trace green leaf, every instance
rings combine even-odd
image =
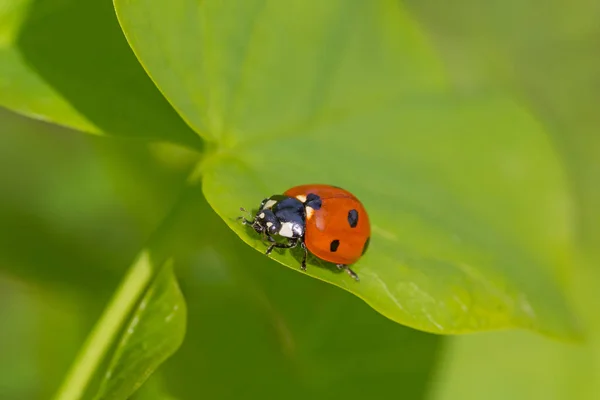
[[[90,383],[100,378],[100,387],[95,398],[126,399],[140,386],[159,365],[178,349],[184,338],[186,327],[186,306],[169,261],[157,272],[148,252],[143,251],[122,282],[121,286],[92,331],[55,398],[59,400],[80,399],[89,388]],[[110,362],[104,371],[104,358],[109,350],[118,339],[117,345]]]
[[[552,152],[539,128],[527,115],[507,101],[482,99],[460,103],[455,100],[431,105],[393,104],[374,113],[356,117],[282,141],[264,141],[214,158],[204,165],[204,189],[208,200],[229,225],[247,242],[262,252],[266,249],[257,236],[236,221],[238,207],[255,208],[262,198],[305,182],[326,182],[348,188],[360,197],[370,212],[373,234],[369,251],[354,267],[361,279],[360,284],[313,263],[309,274],[340,286],[358,295],[389,318],[416,328],[438,333],[459,333],[505,327],[525,327],[567,336],[573,327],[573,322],[560,294],[561,290],[548,268],[566,253],[564,235],[567,228],[566,191]],[[284,253],[272,257],[298,270],[296,254]],[[286,148],[309,155],[309,163],[301,158],[290,158]],[[400,130],[407,131],[409,135],[394,134]],[[369,130],[368,139],[362,134]],[[285,165],[285,169],[272,166]]]
[[[504,85],[516,92],[527,102],[547,131],[567,177],[573,201],[571,222],[576,253],[563,262],[563,279],[585,328],[585,343],[579,346],[566,345],[523,334],[505,334],[485,335],[475,338],[455,338],[449,341],[446,361],[442,362],[433,399],[557,399],[589,400],[597,398],[600,390],[600,320],[597,315],[600,304],[597,288],[600,277],[600,223],[600,193],[598,189],[600,142],[600,115],[597,111],[600,95],[597,85],[600,80],[600,58],[596,50],[600,45],[600,27],[596,22],[600,16],[600,9],[586,1],[574,1],[565,8],[563,3],[555,1],[545,3],[544,12],[539,12],[539,1],[506,2],[500,7],[489,3],[466,1],[453,2],[453,7],[441,9],[438,1],[409,1],[424,26],[428,27],[443,53],[453,79],[462,89],[475,87]],[[465,18],[475,12],[478,19]]]
[[[146,383],[138,390],[128,399],[135,400],[181,400],[169,394],[165,387],[164,379],[160,371],[155,372],[157,373],[152,374]]]
[[[99,0],[80,2],[73,0],[56,0],[44,1],[16,0],[0,6],[0,105],[32,117],[49,121],[89,133],[173,141],[195,148],[201,147],[202,143],[177,115],[153,84],[135,58],[119,27],[110,2]]]
[[[160,2],[115,0],[118,16],[132,47],[161,90],[196,130],[214,142],[214,150],[200,168],[204,192],[211,206],[242,239],[263,253],[266,248],[255,234],[236,222],[240,206],[253,209],[263,198],[302,183],[328,183],[349,189],[361,199],[370,213],[374,231],[369,252],[353,267],[361,278],[360,284],[312,259],[306,273],[353,292],[387,317],[414,328],[437,333],[460,333],[511,327],[530,328],[553,335],[570,336],[577,330],[556,280],[559,264],[569,253],[567,187],[544,133],[529,114],[499,92],[459,97],[444,91],[444,77],[421,32],[397,2],[245,2],[242,10],[237,2],[195,1]],[[298,271],[297,253],[274,253],[276,260]]]
[[[153,79],[161,90],[189,124],[207,139],[231,145],[250,135],[261,137],[291,133],[301,126],[319,123],[378,105],[401,94],[420,93],[424,88],[437,90],[444,85],[441,67],[425,44],[426,40],[413,22],[396,1],[316,1],[296,0],[283,2],[270,0],[230,1],[197,1],[193,0],[161,1],[144,0],[130,1],[114,0],[117,14],[130,44]]]
[[[180,347],[186,331],[186,307],[172,268],[172,263],[168,263],[156,277],[154,282],[146,292],[126,327],[100,387],[97,399],[127,399],[134,391],[138,389],[155,369]]]

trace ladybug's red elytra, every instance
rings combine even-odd
[[[358,281],[358,275],[348,267],[357,261],[368,249],[371,231],[369,217],[362,203],[351,193],[341,188],[323,184],[309,184],[294,187],[286,191],[281,195],[274,195],[263,200],[252,221],[240,217],[243,223],[249,225],[257,232],[262,234],[271,243],[266,252],[267,256],[275,248],[292,248],[300,245],[304,251],[301,266],[302,270],[306,270],[306,260],[308,251],[318,258],[334,264],[340,269],[346,270],[350,276]],[[287,238],[286,243],[276,242],[273,236]]]

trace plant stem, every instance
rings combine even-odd
[[[154,275],[154,270],[148,251],[142,251],[135,262],[130,268],[113,297],[82,347],[65,378],[62,385],[55,396],[55,400],[78,400],[82,398],[88,386],[91,379],[113,343],[124,322],[142,295]]]

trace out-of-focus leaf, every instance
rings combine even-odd
[[[96,399],[126,399],[141,386],[154,370],[177,350],[181,344],[185,335],[186,327],[186,305],[179,288],[171,264],[167,264],[157,276],[142,298],[125,328],[100,387]]]
[[[522,334],[485,335],[475,338],[456,338],[451,340],[434,398],[446,400],[463,399],[561,399],[592,400],[600,396],[600,320],[597,315],[600,304],[597,288],[600,277],[597,267],[600,263],[600,187],[598,183],[600,175],[600,115],[597,111],[600,95],[597,89],[600,78],[600,30],[597,23],[600,11],[596,4],[577,0],[567,5],[558,1],[546,2],[542,13],[538,1],[505,2],[500,6],[466,0],[453,3],[452,7],[440,7],[437,1],[408,1],[409,4],[424,26],[429,29],[451,72],[451,79],[458,90],[478,90],[501,85],[518,93],[545,128],[562,163],[573,199],[572,220],[577,255],[565,260],[561,274],[585,327],[585,344],[579,346],[565,345]]]
[[[164,381],[164,377],[158,370],[156,373],[152,374],[146,382],[142,385],[140,389],[135,392],[130,398],[132,400],[180,400],[166,392]]]
[[[186,318],[185,302],[179,290],[170,262],[160,268],[156,265],[157,261],[150,253],[150,249],[144,249],[130,268],[101,316],[92,330],[56,394],[55,400],[79,400],[87,393],[95,394],[95,398],[126,399],[142,384],[155,369],[179,347],[185,334]],[[113,347],[111,361],[107,364],[106,357]],[[100,388],[94,388],[96,382],[100,382]]]
[[[71,0],[38,1],[34,0],[0,1],[0,105],[32,117],[42,119],[90,133],[140,138],[157,139],[181,143],[194,148],[202,148],[202,142],[179,117],[153,84],[135,58],[121,32],[110,2],[97,0],[82,2]]]
[[[428,29],[450,72],[449,79],[458,91],[470,91],[499,86],[513,90],[543,124],[553,142],[555,150],[565,165],[570,187],[576,190],[574,200],[577,206],[572,212],[578,241],[589,249],[600,249],[600,225],[588,215],[598,209],[600,201],[600,187],[597,183],[600,172],[600,160],[597,156],[600,146],[600,137],[597,133],[600,126],[600,115],[597,111],[600,93],[596,88],[600,82],[600,52],[594,50],[600,45],[600,29],[597,22],[600,17],[600,9],[597,4],[582,0],[571,1],[567,8],[560,0],[551,0],[545,3],[545,12],[541,13],[539,2],[531,0],[506,2],[499,8],[488,3],[469,0],[454,2],[452,8],[439,6],[438,0],[405,0],[422,25]]]

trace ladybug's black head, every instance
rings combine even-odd
[[[281,227],[281,223],[272,210],[268,209],[263,209],[258,211],[254,219],[252,226],[256,231],[260,233],[265,232],[270,235],[274,235],[280,232]]]
[[[304,237],[306,214],[304,204],[296,198],[280,195],[274,195],[262,201],[262,202],[252,221],[243,220],[244,223],[250,225],[256,232],[265,234],[269,236],[277,235],[291,239],[298,239]]]

